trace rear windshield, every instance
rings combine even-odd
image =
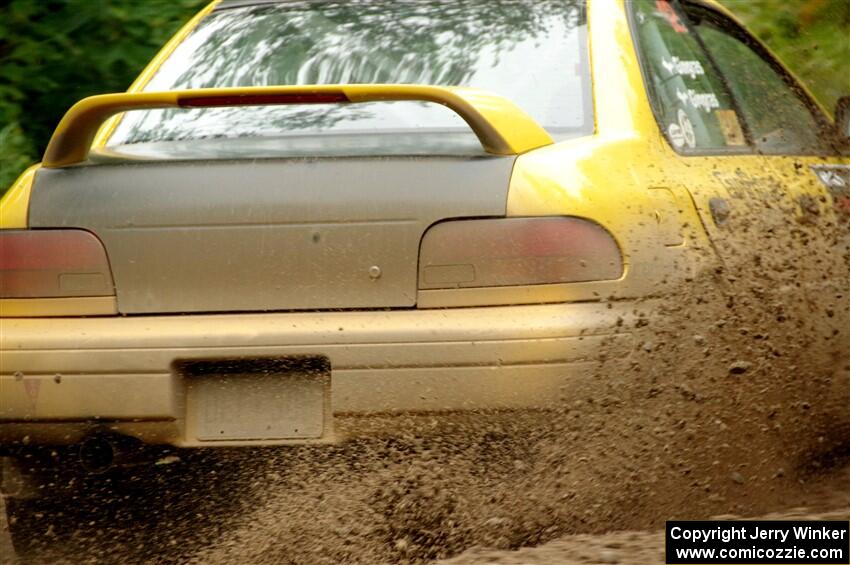
[[[164,63],[144,89],[148,91],[217,87],[352,83],[410,83],[476,87],[510,98],[559,140],[592,132],[587,60],[584,0],[456,0],[450,1],[348,0],[302,2],[228,2],[205,18]],[[160,158],[307,155],[482,152],[479,143],[463,120],[442,105],[416,102],[382,102],[362,104],[154,110],[126,113],[107,145],[111,151]]]

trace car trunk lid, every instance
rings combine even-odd
[[[37,174],[31,197],[29,224],[31,228],[81,228],[95,233],[105,245],[115,281],[119,312],[127,314],[283,310],[402,308],[416,305],[418,254],[421,236],[430,225],[447,218],[503,216],[514,157],[481,157],[428,157],[350,158],[118,163],[42,170]]]

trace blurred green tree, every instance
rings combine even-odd
[[[93,94],[125,90],[147,62],[177,29],[209,0],[7,0],[0,2],[0,188],[5,189],[28,164],[37,161],[55,126],[67,108],[79,99]]]
[[[765,42],[812,91],[831,113],[837,100],[841,96],[850,94],[850,0],[720,0],[723,4],[738,16],[752,32]]]

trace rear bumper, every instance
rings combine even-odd
[[[331,366],[330,406],[335,432],[319,441],[332,441],[371,427],[367,420],[387,420],[387,416],[482,410],[552,408],[576,379],[593,371],[602,347],[615,347],[619,352],[631,351],[629,329],[636,304],[623,302],[403,311],[208,315],[72,319],[0,319],[0,445],[72,444],[96,430],[108,429],[155,444],[169,444],[181,447],[302,443],[306,440],[240,441],[200,441],[192,432],[192,403],[187,401],[186,377],[179,369],[183,361],[301,356],[326,356]],[[641,311],[652,311],[651,304],[643,304]]]

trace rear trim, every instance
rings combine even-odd
[[[25,229],[28,225],[28,215],[30,195],[36,171],[40,168],[40,163],[29,167],[22,173],[0,200],[0,229]]]
[[[293,3],[292,0],[220,0],[213,10],[215,12],[230,9],[255,6],[264,5],[276,4]]]
[[[217,442],[202,441],[192,434],[190,396],[184,367],[187,362],[234,359],[253,360],[323,356],[330,361],[332,410],[335,420],[379,414],[402,416],[412,413],[549,408],[561,404],[573,386],[585,386],[604,351],[614,360],[625,359],[633,348],[629,328],[653,308],[653,303],[620,302],[605,304],[564,304],[420,311],[399,311],[52,319],[4,319],[0,341],[3,357],[0,391],[4,399],[0,415],[0,443],[22,441],[21,433],[30,434],[32,442],[64,444],[100,426],[150,442],[183,446],[289,444],[294,440]],[[334,434],[320,441],[337,441],[345,435],[338,426]]]
[[[45,151],[42,163],[43,168],[60,168],[85,162],[99,129],[113,115],[132,110],[171,108],[181,107],[240,106],[285,104],[359,103],[389,101],[417,101],[438,103],[452,110],[464,120],[477,136],[486,152],[495,155],[517,155],[554,143],[550,135],[532,118],[507,98],[481,90],[471,88],[408,84],[339,84],[335,85],[305,85],[215,88],[153,92],[109,94],[88,97],[78,102],[67,111],[54,132]]]
[[[94,297],[46,298],[0,299],[0,318],[33,318],[79,316],[109,316],[118,314],[117,301],[115,296],[98,296]]]

